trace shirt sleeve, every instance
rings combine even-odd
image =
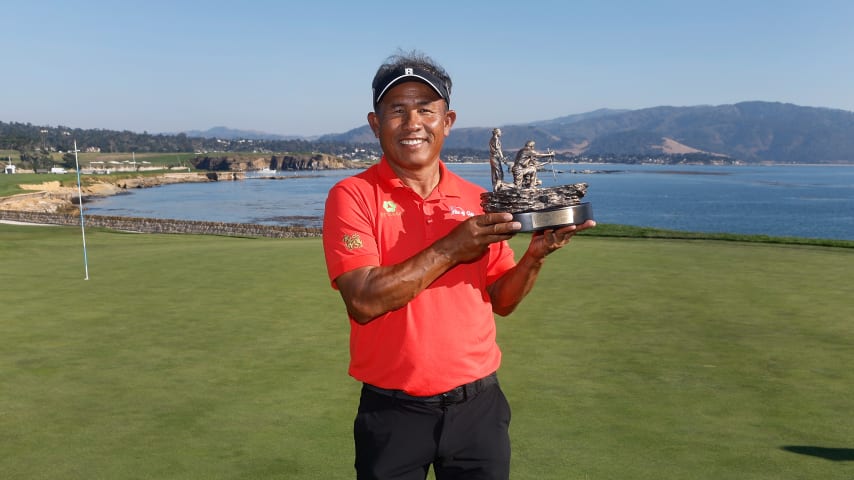
[[[379,266],[379,259],[374,218],[369,199],[358,189],[345,180],[335,185],[329,192],[325,206],[322,238],[328,274],[333,288],[338,289],[335,281],[341,274],[365,266]]]

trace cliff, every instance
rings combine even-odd
[[[317,153],[285,154],[267,156],[256,155],[226,154],[219,156],[198,156],[190,160],[194,168],[202,170],[219,171],[250,171],[266,169],[279,170],[320,170],[358,168],[362,165],[327,154]]]

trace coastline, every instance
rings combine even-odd
[[[78,189],[76,185],[72,187],[62,186],[60,181],[55,180],[43,182],[39,184],[20,184],[20,188],[28,192],[0,198],[0,210],[45,213],[68,213],[73,214],[77,207]],[[196,182],[208,182],[217,181],[209,178],[206,173],[190,172],[188,173],[166,173],[158,175],[114,178],[102,177],[87,185],[81,185],[80,191],[84,203],[87,198],[112,196],[136,188],[147,188],[170,184]]]

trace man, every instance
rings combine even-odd
[[[328,272],[334,288],[340,291],[350,320],[350,375],[364,384],[354,427],[357,479],[424,479],[432,463],[437,479],[506,479],[509,475],[509,407],[495,377],[502,356],[495,342],[495,314],[509,315],[532,288],[547,255],[565,245],[576,232],[596,225],[571,226],[535,235],[517,265],[507,242],[522,226],[508,213],[482,213],[479,195],[485,190],[453,174],[440,159],[442,145],[457,117],[450,107],[451,80],[445,71],[425,55],[414,53],[390,57],[378,70],[373,81],[373,110],[367,119],[382,148],[384,156],[378,164],[335,185],[329,192],[324,216],[323,241]]]

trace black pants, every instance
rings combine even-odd
[[[462,402],[449,404],[431,403],[402,399],[376,392],[366,387],[362,391],[358,413],[354,423],[354,436],[356,451],[355,466],[358,480],[424,480],[432,463],[437,480],[463,479],[470,480],[505,480],[509,478],[510,451],[509,432],[510,408],[499,385],[495,384]]]

